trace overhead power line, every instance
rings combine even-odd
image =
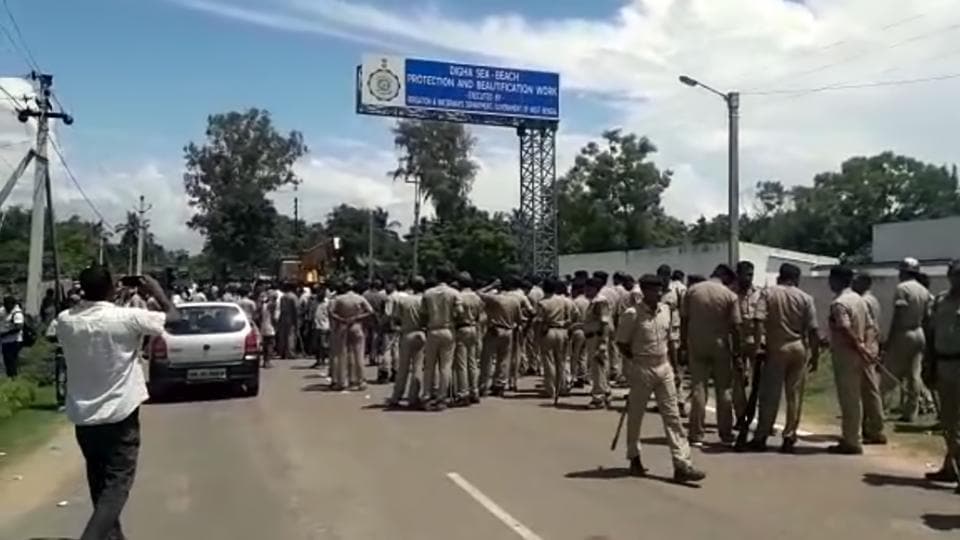
[[[107,220],[92,201],[87,195],[77,178],[68,164],[60,147],[55,139],[50,139],[51,145],[58,157],[68,176],[84,200],[98,218],[113,230],[114,226]]]
[[[878,47],[866,49],[833,62],[826,63],[815,67],[782,75],[766,82],[765,84],[775,84],[790,79],[801,78],[833,68],[847,64],[879,52],[888,51],[906,45],[931,38],[944,33],[960,30],[960,21],[935,30],[916,34],[907,38],[883,45]]]
[[[759,96],[770,95],[800,95],[820,92],[846,90],[918,84],[948,80],[960,78],[960,73],[947,74],[925,77],[905,79],[878,81],[855,83],[847,83],[827,85],[818,87],[745,92],[742,94]]]
[[[15,16],[9,6],[7,0],[3,0],[3,7],[9,18],[16,34],[19,39],[19,45],[22,49],[25,59],[30,67],[38,71],[42,71],[25,39]],[[8,36],[12,41],[12,36],[4,29]]]

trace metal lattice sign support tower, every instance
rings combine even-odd
[[[558,267],[557,232],[556,150],[556,124],[550,123],[523,124],[518,129],[520,148],[520,219],[518,237],[523,267],[529,272],[545,276],[557,274]]]

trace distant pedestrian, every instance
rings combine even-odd
[[[883,363],[893,375],[897,377],[902,384],[898,385],[898,381],[884,380],[880,388],[885,396],[898,386],[907,388],[900,421],[905,422],[913,422],[917,416],[921,399],[926,395],[926,389],[921,379],[921,362],[925,344],[925,336],[922,326],[932,299],[930,293],[917,279],[920,273],[920,265],[916,259],[906,258],[899,265],[899,281],[894,294],[894,305]]]
[[[729,265],[721,264],[716,267],[709,280],[697,283],[689,287],[684,298],[684,312],[686,316],[682,322],[682,341],[688,352],[692,391],[689,434],[692,445],[702,445],[705,431],[706,400],[708,382],[713,378],[716,402],[716,412],[719,435],[722,442],[729,444],[734,442],[733,428],[732,385],[732,354],[736,355],[740,346],[739,332],[740,322],[740,312],[737,295],[731,290],[736,277]]]
[[[630,474],[634,476],[645,476],[646,472],[641,462],[640,436],[642,420],[650,394],[654,395],[664,428],[665,437],[671,453],[674,469],[674,480],[678,482],[697,482],[704,479],[706,475],[692,466],[691,454],[678,409],[677,388],[668,356],[668,347],[672,313],[670,307],[660,302],[663,291],[663,280],[655,275],[648,274],[641,277],[640,284],[643,298],[640,303],[625,310],[620,319],[616,334],[616,342],[621,351],[630,391],[628,398],[628,413],[626,443]]]
[[[830,340],[835,380],[841,413],[842,435],[839,444],[827,448],[831,453],[844,454],[863,454],[861,433],[863,412],[861,398],[861,381],[868,366],[876,360],[868,349],[866,341],[867,336],[868,312],[866,304],[862,297],[852,290],[853,271],[840,265],[831,269],[829,276],[829,284],[832,291],[837,295],[830,306]]]
[[[160,336],[167,322],[176,319],[177,311],[155,279],[144,275],[145,286],[166,310],[161,312],[115,306],[110,300],[114,291],[113,279],[106,268],[98,266],[82,270],[80,281],[86,296],[85,300],[57,316],[56,335],[63,352],[69,374],[66,391],[66,415],[76,426],[76,438],[85,460],[88,485],[93,506],[93,512],[81,536],[81,540],[123,539],[120,516],[133,484],[138,458],[140,439],[139,407],[148,397],[139,354],[145,336]]]
[[[24,313],[14,297],[6,295],[3,299],[3,306],[0,312],[0,347],[6,375],[10,378],[16,378],[19,373],[19,357],[23,343],[23,330],[25,323]]]
[[[863,368],[861,379],[861,401],[863,409],[862,430],[863,444],[883,445],[887,443],[886,437],[883,433],[884,427],[884,409],[881,391],[881,379],[877,363],[873,362]],[[851,288],[863,298],[867,309],[866,346],[872,358],[880,358],[881,346],[880,324],[881,316],[881,308],[879,300],[871,293],[872,279],[868,274],[858,273],[854,278]]]
[[[960,326],[956,323],[960,311],[960,261],[952,261],[948,270],[949,290],[937,296],[933,304],[927,327],[927,352],[925,370],[931,385],[937,387],[941,405],[941,421],[947,448],[941,470],[926,474],[927,479],[935,481],[957,482],[957,472],[960,468]],[[956,491],[960,494],[960,484]]]

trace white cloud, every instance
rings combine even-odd
[[[498,13],[467,19],[450,16],[430,2],[386,8],[345,0],[172,0],[205,13],[283,31],[314,33],[366,44],[377,50],[561,71],[566,96],[586,96],[609,105],[620,126],[592,125],[593,137],[605,128],[618,127],[650,136],[661,151],[653,157],[661,167],[675,170],[675,181],[665,197],[666,210],[684,219],[726,211],[726,111],[719,97],[678,84],[676,77],[684,72],[722,89],[757,90],[811,88],[842,83],[902,79],[958,72],[960,19],[955,0],[809,0],[805,2],[762,0],[624,0],[623,7],[605,17],[584,18]],[[955,160],[954,135],[960,110],[951,106],[960,87],[960,79],[933,83],[790,95],[743,95],[741,116],[741,193],[748,194],[757,180],[778,179],[789,185],[809,182],[815,173],[836,168],[849,155],[894,150],[938,163]],[[324,139],[308,142],[315,151],[298,165],[302,214],[309,220],[321,219],[337,203],[385,206],[406,225],[410,222],[412,190],[385,175],[396,164],[393,150],[358,141]],[[91,197],[116,220],[142,190],[165,216],[155,217],[158,236],[175,244],[196,247],[200,241],[181,224],[188,214],[177,163],[128,166],[127,181],[102,183],[110,187],[91,188]],[[509,131],[477,128],[480,172],[472,194],[480,207],[504,211],[517,206],[518,190],[517,137]],[[583,131],[592,121],[567,100],[564,114],[577,116],[577,134],[561,129],[558,150],[558,172],[563,172],[588,137]],[[0,122],[0,145],[21,135],[25,128]],[[274,196],[280,210],[292,208],[292,192]],[[11,149],[0,149],[0,156],[13,156]]]
[[[958,71],[960,24],[953,0],[807,0],[803,2],[766,0],[634,0],[603,20],[492,13],[482,18],[456,19],[435,8],[385,8],[342,0],[287,0],[283,2],[245,2],[246,11],[295,18],[296,25],[274,27],[317,32],[376,44],[385,40],[401,43],[405,52],[559,70],[566,90],[599,96],[618,111],[622,128],[650,135],[660,148],[657,163],[677,171],[677,180],[666,198],[668,210],[690,220],[700,212],[725,210],[726,114],[718,97],[680,85],[675,77],[686,72],[723,89],[751,90],[808,88],[852,82],[905,79]],[[741,183],[747,193],[757,180],[778,179],[790,184],[808,182],[815,172],[836,168],[845,156],[893,149],[939,163],[955,158],[952,131],[960,117],[959,109],[949,106],[960,87],[960,80],[923,84],[787,96],[744,95],[742,108]],[[478,202],[497,208],[511,207],[517,199],[515,162],[495,150],[480,159],[493,178],[478,183],[475,192]],[[236,4],[224,0],[203,3],[203,10],[231,18]],[[569,162],[574,147],[561,149],[560,162]]]

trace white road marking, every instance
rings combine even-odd
[[[479,503],[487,510],[515,532],[519,536],[525,540],[542,540],[542,538],[521,523],[460,475],[455,472],[448,472],[447,477]]]

